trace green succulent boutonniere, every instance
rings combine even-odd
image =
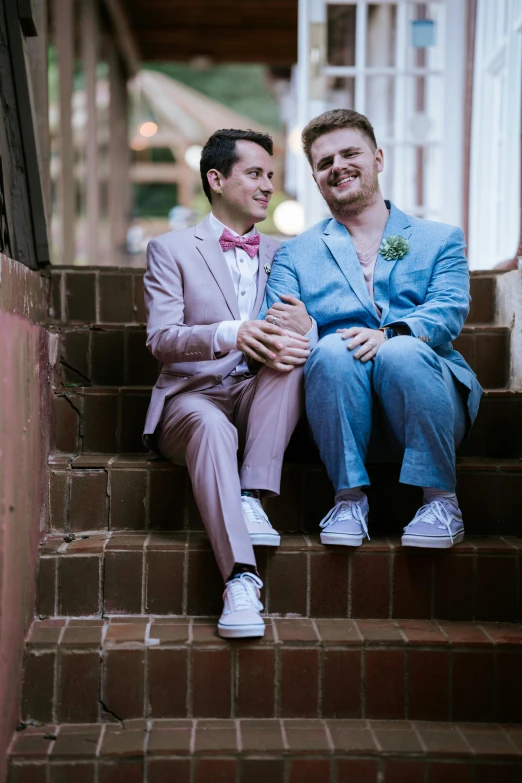
[[[409,243],[405,238],[398,235],[394,235],[386,238],[382,243],[379,249],[381,256],[387,260],[393,261],[402,259],[409,251]]]

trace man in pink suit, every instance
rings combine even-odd
[[[279,494],[283,454],[303,408],[302,366],[308,357],[312,323],[302,303],[290,296],[288,301],[292,331],[277,326],[277,316],[258,321],[272,260],[280,242],[257,232],[255,224],[265,219],[272,192],[272,138],[252,131],[224,130],[214,133],[204,147],[201,159],[202,184],[213,211],[195,227],[162,235],[149,243],[145,279],[148,349],[164,365],[153,391],[144,432],[145,441],[174,463],[187,466],[199,510],[225,583],[224,606],[217,633],[228,638],[264,635],[260,597],[261,581],[257,572],[253,544],[278,546],[280,539],[260,505],[262,496]]]

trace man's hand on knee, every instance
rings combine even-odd
[[[343,340],[348,340],[347,346],[348,350],[354,351],[353,357],[364,363],[374,358],[385,339],[384,333],[380,330],[376,330],[363,327],[352,327],[348,329],[341,329],[337,330]]]
[[[269,322],[302,335],[308,334],[312,326],[312,321],[306,310],[304,303],[292,295],[281,295],[282,302],[275,302],[270,309],[266,312],[265,320]]]
[[[304,365],[310,354],[309,343],[309,339],[295,332],[287,331],[287,334],[278,341],[279,348],[274,359],[270,359],[266,361],[266,365],[280,372],[289,372],[295,367]]]
[[[290,332],[265,321],[245,321],[240,326],[237,334],[236,345],[239,350],[251,359],[283,372],[288,372],[297,364],[303,364],[309,355],[308,344],[308,339],[296,333]]]

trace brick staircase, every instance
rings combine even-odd
[[[317,533],[318,522],[332,503],[332,490],[303,421],[288,448],[281,497],[266,503],[271,519],[284,535],[278,551],[258,550],[268,625],[265,639],[228,643],[214,634],[222,584],[184,471],[144,452],[140,433],[157,366],[146,350],[140,273],[136,271],[53,270],[53,327],[59,336],[54,399],[54,447],[49,466],[49,529],[41,547],[36,616],[27,638],[20,726],[10,748],[9,783],[424,783],[518,783],[522,778],[522,557],[521,493],[522,477],[522,394],[508,390],[510,328],[495,323],[496,274],[472,275],[473,308],[457,346],[488,389],[477,422],[459,457],[459,494],[469,536],[450,552],[404,550],[398,534],[421,500],[417,490],[397,485],[397,467],[372,465],[372,539],[356,551],[321,547]]]

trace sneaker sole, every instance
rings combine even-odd
[[[333,533],[321,533],[320,538],[321,543],[327,545],[336,545],[357,547],[362,545],[363,537],[350,536],[345,534]]]
[[[218,624],[218,635],[223,638],[235,639],[233,638],[264,637],[266,627],[264,623],[262,624],[243,625],[235,626],[228,626],[224,627]]]
[[[409,535],[402,536],[401,541],[403,546],[423,548],[448,549],[463,541],[464,537],[464,531],[457,533],[453,538],[453,542],[451,539],[443,537],[424,537]]]
[[[274,546],[275,547],[280,545],[280,536],[277,534],[250,534],[252,545]]]

